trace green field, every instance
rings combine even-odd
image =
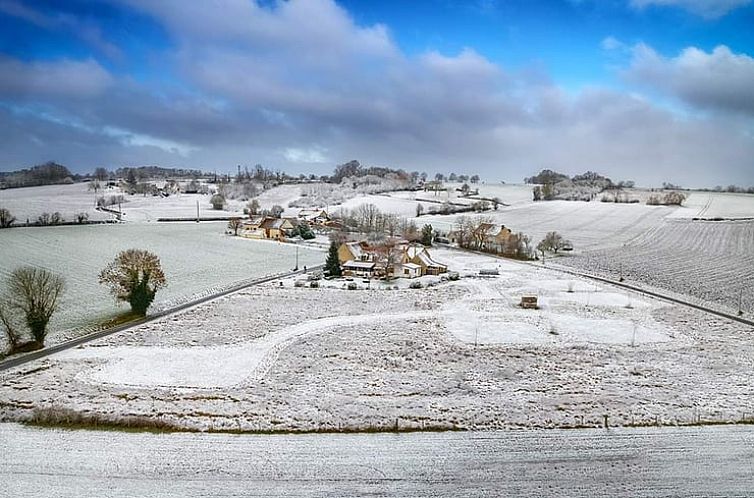
[[[269,241],[248,240],[224,234],[225,223],[151,223],[145,224],[97,225],[9,229],[0,231],[0,279],[4,287],[8,275],[18,266],[31,265],[46,268],[62,275],[66,281],[66,290],[58,312],[50,323],[50,339],[66,330],[87,328],[111,319],[128,310],[127,305],[117,304],[106,288],[98,283],[98,272],[121,250],[132,248],[148,249],[159,255],[168,281],[168,287],[157,294],[153,310],[179,303],[203,295],[236,282],[293,269],[296,259],[296,248],[292,245]],[[312,266],[324,262],[324,253],[307,248],[299,248],[299,264]]]

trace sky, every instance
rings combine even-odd
[[[487,181],[520,182],[545,167],[573,175],[589,170],[650,187],[666,181],[687,186],[754,185],[754,0],[414,0],[410,1],[322,0],[38,0],[0,0],[0,170],[8,171],[54,160],[77,172],[126,166],[156,165],[226,172],[257,164],[297,174],[324,174],[347,160],[414,171],[479,174]]]

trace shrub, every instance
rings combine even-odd
[[[354,282],[349,282],[347,286],[347,289],[350,290],[356,290],[357,288],[357,284]]]
[[[130,249],[118,254],[115,259],[102,270],[99,276],[99,282],[109,285],[111,292],[117,300],[128,302],[131,306],[133,313],[144,317],[148,308],[153,301],[157,291],[167,285],[166,279],[158,256],[146,250]]]
[[[421,289],[422,287],[422,283],[419,281],[414,281],[410,283],[409,288],[414,289]]]
[[[310,288],[319,288],[319,281],[315,280],[310,282]]]
[[[222,195],[218,194],[216,194],[211,197],[210,202],[214,210],[222,210],[224,207],[225,203],[225,199]]]

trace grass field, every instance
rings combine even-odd
[[[117,304],[104,287],[98,283],[98,273],[119,251],[133,247],[150,250],[159,255],[168,280],[168,287],[157,294],[154,310],[184,301],[238,281],[292,269],[295,265],[296,251],[295,246],[268,241],[257,241],[224,235],[225,223],[185,223],[145,224],[99,225],[9,229],[0,232],[0,243],[3,249],[3,257],[0,261],[0,277],[3,281],[14,268],[23,265],[44,267],[62,275],[66,281],[66,291],[58,313],[52,318],[50,340],[54,341],[57,334],[67,329],[87,327],[112,318],[128,308]],[[302,247],[299,251],[300,266],[319,264],[325,259],[323,253]]]

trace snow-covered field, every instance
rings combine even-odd
[[[95,210],[95,195],[93,191],[88,190],[89,183],[77,183],[69,185],[54,185],[0,190],[0,208],[7,208],[17,219],[17,223],[34,222],[44,212],[60,212],[66,221],[74,221],[76,213],[87,212],[90,220],[106,220],[114,218],[111,214]],[[111,195],[120,194],[120,189],[112,188],[98,192],[98,195]]]
[[[742,310],[754,314],[754,221],[726,221],[716,222],[681,220],[671,220],[663,223],[620,246],[582,253],[557,259],[558,263],[617,279],[622,275],[626,281],[666,289],[681,295],[711,303],[737,313],[740,300]]]
[[[69,185],[57,185],[0,190],[0,206],[10,210],[20,224],[28,219],[33,223],[42,212],[60,212],[67,221],[73,221],[78,212],[88,212],[90,220],[106,220],[114,218],[112,214],[95,210],[95,193],[88,189],[90,183],[76,183]],[[210,201],[211,195],[181,193],[164,197],[138,194],[132,195],[125,194],[116,186],[98,192],[99,196],[123,195],[126,202],[120,204],[124,215],[123,220],[129,222],[148,222],[163,218],[194,218],[197,213],[198,202],[200,217],[227,216],[241,216],[247,201],[229,199],[224,210],[213,210]],[[281,185],[264,191],[257,197],[262,209],[268,209],[277,204],[286,208],[290,202],[299,198],[301,194],[301,185]],[[286,209],[286,215],[294,215],[298,213],[297,209]]]
[[[140,416],[183,428],[239,430],[360,430],[380,428],[473,428],[597,426],[608,413],[612,425],[690,423],[699,419],[736,420],[754,412],[750,376],[754,348],[747,327],[689,309],[571,277],[541,267],[449,250],[434,250],[434,256],[462,274],[461,280],[422,289],[352,291],[328,288],[298,288],[274,282],[246,290],[26,366],[0,374],[0,420],[25,420],[37,410],[73,410],[108,422]],[[534,292],[540,296],[541,310],[521,310],[517,305],[521,295]],[[499,276],[479,277],[479,269],[498,268]]]
[[[102,322],[126,310],[127,306],[117,305],[104,286],[98,284],[98,273],[121,250],[135,247],[152,251],[159,255],[168,280],[168,287],[158,293],[154,306],[155,310],[197,297],[239,281],[289,270],[295,266],[296,249],[291,245],[268,241],[258,241],[225,235],[225,222],[212,223],[139,223],[31,228],[16,228],[0,231],[0,240],[3,256],[0,260],[0,279],[4,280],[17,266],[30,265],[43,267],[62,275],[66,281],[66,288],[61,304],[50,325],[50,343],[67,335],[59,333],[68,329],[85,327]],[[321,264],[325,256],[320,252],[303,246],[299,251],[299,266]]]
[[[274,497],[371,496],[409,497],[426,496],[441,498],[501,496],[554,497],[584,496],[621,498],[685,496],[741,497],[754,495],[754,471],[751,460],[754,432],[751,426],[618,428],[573,430],[367,434],[280,434],[266,435],[141,433],[88,430],[63,430],[0,423],[0,475],[9,476],[4,482],[3,495],[15,498],[105,496],[109,498],[155,497]]]
[[[677,218],[703,218],[707,219],[722,218],[727,219],[754,218],[754,194],[711,192],[691,191],[693,192],[685,192],[688,196],[682,207],[676,210],[670,217]]]

